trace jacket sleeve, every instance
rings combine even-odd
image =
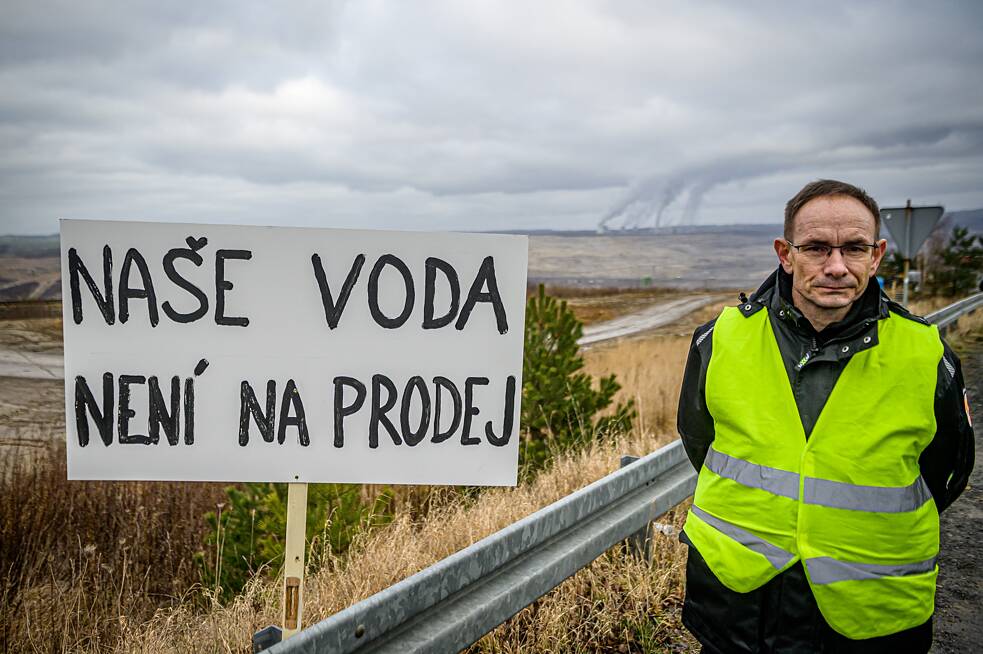
[[[698,472],[701,469],[708,450],[715,437],[714,422],[707,408],[705,395],[707,367],[710,360],[712,341],[711,334],[716,321],[712,321],[696,329],[694,333],[689,351],[681,387],[677,415],[677,428],[689,459]]]
[[[949,506],[965,489],[974,464],[975,452],[974,433],[968,411],[968,402],[959,358],[943,340],[943,357],[939,365],[935,399],[936,433],[931,443],[922,453],[919,460],[922,476],[925,480],[940,512]]]

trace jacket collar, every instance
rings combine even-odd
[[[771,314],[781,320],[789,327],[803,336],[814,339],[820,344],[834,340],[848,340],[871,327],[879,320],[889,317],[889,300],[882,292],[876,279],[871,279],[863,294],[853,304],[844,319],[828,326],[820,332],[816,332],[811,324],[794,305],[792,301],[792,277],[780,265],[764,282],[750,298],[749,303],[761,305],[768,308]]]

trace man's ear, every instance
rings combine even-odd
[[[791,252],[791,248],[788,243],[784,238],[776,238],[774,242],[774,246],[776,253],[785,272],[791,274],[792,272],[792,265],[790,260]]]
[[[871,274],[875,274],[886,253],[887,242],[884,238],[876,242],[877,247],[874,250],[874,260],[872,264]]]

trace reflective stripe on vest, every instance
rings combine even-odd
[[[914,511],[933,498],[923,478],[919,476],[911,485],[900,487],[883,487],[852,484],[808,477],[803,480],[803,503],[850,510],[886,513],[896,513]],[[704,465],[711,471],[747,487],[759,489],[797,501],[800,476],[796,473],[759,465],[723,453],[710,446]]]
[[[799,474],[756,464],[728,455],[717,450],[711,445],[706,457],[704,464],[708,469],[719,475],[730,479],[748,487],[761,489],[794,500],[798,499],[799,487]]]
[[[933,498],[923,478],[919,476],[911,485],[900,487],[883,487],[858,485],[808,477],[804,478],[804,494],[803,499],[804,503],[849,510],[885,513],[898,513],[914,511]]]
[[[901,577],[910,575],[927,573],[933,571],[937,562],[937,557],[914,563],[890,565],[863,563],[851,563],[837,560],[830,557],[820,557],[805,560],[804,565],[808,571],[811,583],[820,585],[852,580],[880,579],[886,577]]]
[[[720,315],[710,336],[714,343],[707,371],[706,404],[714,423],[715,438],[700,472],[693,505],[683,529],[718,580],[735,592],[751,592],[800,559],[819,608],[832,629],[852,639],[863,639],[890,634],[925,622],[933,612],[938,549],[938,515],[917,461],[935,434],[934,393],[942,347],[937,329],[894,315],[878,322],[878,344],[852,355],[841,373],[807,440],[782,356],[773,333],[767,308],[747,317],[731,307]]]
[[[813,584],[827,584],[848,580],[874,579],[891,576],[902,576],[925,573],[933,570],[937,562],[937,557],[914,563],[890,565],[845,562],[829,557],[818,557],[803,560]],[[794,554],[774,545],[755,535],[731,523],[711,515],[694,505],[691,510],[695,515],[718,531],[751,550],[763,555],[777,571],[782,569],[795,558]]]
[[[712,527],[751,550],[762,555],[778,570],[783,568],[794,559],[795,555],[780,548],[733,524],[708,514],[697,506],[693,505],[691,511]]]

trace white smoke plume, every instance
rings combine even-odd
[[[621,200],[612,207],[602,218],[598,225],[600,232],[610,229],[616,225],[622,229],[633,229],[647,227],[659,228],[667,224],[666,211],[685,194],[687,200],[682,216],[682,224],[691,223],[696,217],[704,194],[717,183],[707,180],[686,181],[683,177],[672,176],[668,177],[652,176],[641,180],[632,186]]]

